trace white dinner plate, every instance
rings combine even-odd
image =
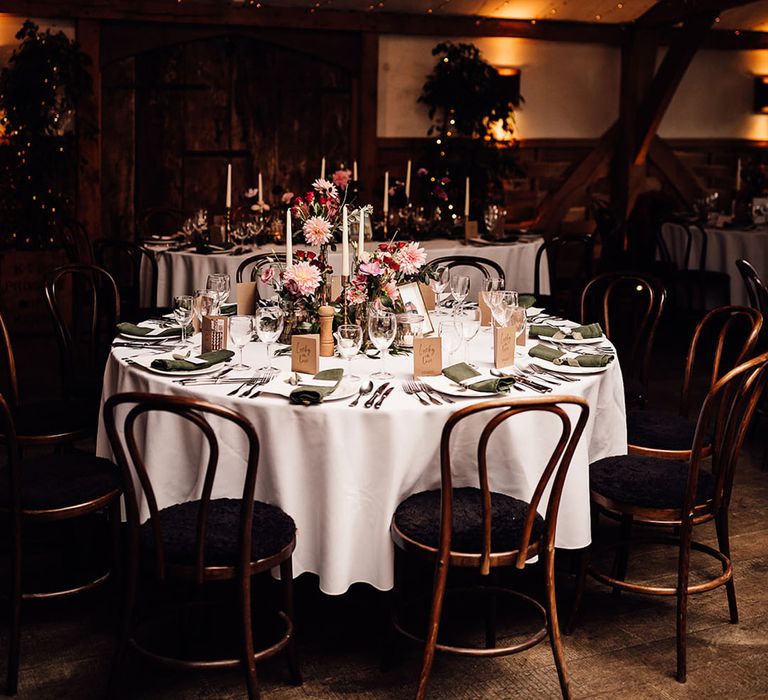
[[[180,338],[181,336],[181,328],[174,328],[174,334],[154,335],[139,335],[122,332],[119,332],[119,336],[127,339],[141,341],[149,342]],[[139,322],[137,325],[142,328],[156,329],[161,327],[157,324],[144,322]],[[172,329],[166,328],[161,329],[165,331]]]
[[[183,377],[202,375],[208,374],[222,369],[226,366],[227,362],[221,362],[208,367],[189,370],[164,370],[151,367],[152,360],[161,359],[173,359],[171,352],[166,354],[160,354],[141,356],[133,358],[132,362],[153,373],[164,376]]]
[[[607,338],[603,335],[593,338],[586,339],[564,338],[555,341],[551,338],[544,336],[529,336],[535,340],[557,342],[565,345],[598,344],[602,342],[607,342]]]
[[[564,374],[577,374],[584,375],[601,373],[606,371],[612,363],[602,367],[576,367],[565,364],[560,365],[538,358],[531,358],[531,363],[539,367]],[[614,358],[613,362],[618,361]]]
[[[265,393],[269,393],[279,395],[288,398],[293,390],[299,387],[295,385],[289,384],[286,380],[294,375],[291,373],[283,373],[265,385],[260,389]],[[341,381],[333,393],[325,397],[323,401],[333,401],[347,398],[356,394],[360,386],[360,380],[343,377]],[[306,374],[303,383],[311,386],[311,378]]]
[[[509,394],[505,392],[492,393],[476,391],[471,389],[464,390],[460,388],[451,380],[443,375],[438,376],[421,377],[420,380],[439,392],[453,396],[468,398],[486,398],[502,396],[508,396]]]

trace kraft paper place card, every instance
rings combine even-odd
[[[517,346],[525,346],[527,341],[528,331],[527,323],[522,333],[518,336],[517,341]]]
[[[294,335],[291,340],[291,371],[309,374],[313,376],[319,372],[320,342],[320,338],[318,334],[307,334],[303,335]]]
[[[224,316],[204,316],[202,320],[202,327],[201,354],[218,350],[227,349],[227,343],[229,332],[229,318]]]
[[[513,366],[515,363],[515,358],[516,338],[515,329],[511,327],[494,328],[494,365],[496,369]]]
[[[425,307],[427,311],[435,311],[436,301],[435,293],[429,285],[419,282],[419,288],[421,292],[424,302]]]
[[[254,314],[256,302],[256,294],[257,282],[238,282],[236,285],[237,315],[250,315]]]
[[[465,243],[468,244],[470,240],[478,238],[479,235],[478,230],[478,222],[469,220],[465,222]]]
[[[488,327],[492,325],[492,313],[485,299],[485,294],[481,291],[478,295],[478,306],[480,313],[480,319],[481,327]]]
[[[331,278],[331,294],[330,299],[335,300],[340,297],[342,292],[342,288],[341,277],[337,275],[333,275]]]
[[[424,376],[440,376],[442,372],[442,342],[440,337],[430,337],[416,336],[414,339],[413,352],[414,366],[413,373],[415,377]]]

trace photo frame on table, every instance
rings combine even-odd
[[[420,288],[418,282],[414,282],[398,286],[401,300],[405,308],[406,312],[411,311],[423,316],[424,320],[422,327],[422,335],[428,336],[434,333],[434,329]]]

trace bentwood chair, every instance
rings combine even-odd
[[[627,405],[644,405],[646,400],[651,354],[657,328],[666,303],[666,291],[659,281],[645,274],[616,272],[601,274],[591,279],[583,289],[580,302],[581,323],[600,322],[607,338],[616,346],[621,363]]]
[[[74,264],[57,268],[48,275],[45,281],[46,298],[55,324],[59,346],[65,391],[68,397],[80,397],[96,402],[100,399],[102,377],[117,323],[120,319],[120,294],[114,278],[104,269],[94,265]]]
[[[258,282],[263,269],[273,263],[278,263],[284,266],[286,263],[286,253],[261,253],[249,256],[241,261],[236,272],[236,282],[241,283],[245,281]]]
[[[112,395],[104,405],[104,421],[109,441],[123,475],[129,547],[122,629],[115,654],[110,685],[110,698],[118,686],[118,676],[128,645],[145,657],[167,667],[191,669],[243,667],[249,699],[260,697],[255,663],[286,650],[292,683],[302,684],[294,646],[292,575],[292,554],[296,544],[294,520],[276,506],[254,500],[260,445],[253,425],[240,414],[226,407],[191,398],[132,393]],[[146,574],[145,578],[161,588],[186,591],[189,597],[175,601],[190,617],[210,584],[227,580],[235,583],[242,645],[239,657],[218,660],[151,648],[140,633],[135,611],[141,564]],[[160,509],[153,485],[155,474],[151,473],[138,445],[146,441],[160,419],[174,414],[183,425],[185,442],[199,438],[202,442],[201,453],[208,457],[199,475],[197,463],[189,465],[194,483],[202,486],[199,498]],[[256,652],[254,645],[252,610],[252,577],[279,566],[284,608],[276,614],[283,628],[279,640]],[[226,433],[228,450],[240,434],[247,444],[242,454],[246,461],[242,498],[212,498],[218,486],[220,442],[218,436]],[[147,508],[150,517],[141,523],[141,508]],[[168,617],[166,609],[154,618]],[[183,462],[176,477],[182,479]],[[154,616],[145,614],[145,624]]]
[[[537,250],[534,265],[534,287],[533,294],[537,300],[537,305],[544,306],[552,313],[560,313],[570,316],[575,315],[577,300],[583,287],[593,274],[595,240],[591,235],[580,235],[555,236],[543,242]],[[541,267],[546,252],[550,284],[550,295],[541,294]]]
[[[765,318],[768,313],[768,287],[765,282],[761,279],[757,271],[751,263],[745,259],[740,259],[736,261],[736,267],[741,275],[746,287],[750,305],[760,311]]]
[[[689,596],[725,585],[731,624],[739,622],[729,541],[728,513],[738,456],[758,399],[768,379],[768,352],[737,366],[714,383],[705,400],[698,418],[690,457],[687,461],[675,462],[650,456],[627,455],[604,458],[590,465],[590,491],[593,508],[621,521],[617,555],[612,574],[589,568],[590,576],[614,589],[654,595],[675,596],[677,605],[677,680],[686,681],[687,613]],[[677,580],[674,586],[626,580],[629,541],[632,524],[645,525],[643,541],[677,547]],[[691,550],[703,553],[721,564],[722,573],[703,581],[690,583]],[[694,528],[713,521],[717,536],[717,548],[693,540]],[[581,598],[588,565],[589,550],[585,550],[577,589],[574,616]],[[711,469],[705,465],[709,436],[713,430],[718,437],[711,452]],[[646,534],[660,528],[674,528],[671,534]]]
[[[15,357],[8,330],[1,313],[0,315],[0,389],[4,394],[13,418],[15,436],[20,447],[70,444],[87,437],[95,432],[97,421],[97,411],[90,402],[74,399],[49,399],[30,402],[21,402],[20,397]],[[4,434],[0,431],[0,441]]]
[[[153,236],[167,236],[177,234],[181,232],[186,217],[184,213],[180,210],[169,207],[153,207],[142,212],[139,218],[138,227],[138,233],[141,238],[149,238]]]
[[[696,326],[687,354],[678,413],[652,409],[627,411],[628,449],[630,454],[658,457],[675,460],[689,460],[697,424],[689,415],[693,398],[695,380],[694,373],[697,363],[706,368],[708,380],[705,385],[708,391],[728,371],[753,355],[763,321],[761,314],[751,307],[725,306],[708,312]],[[705,436],[703,450],[711,450],[712,434]],[[701,347],[710,344],[711,354]]]
[[[502,280],[502,286],[506,287],[505,273],[501,265],[494,260],[479,256],[459,255],[452,255],[440,257],[430,261],[427,265],[431,268],[435,268],[441,266],[446,266],[452,270],[456,268],[466,267],[478,270],[484,279],[498,278]]]
[[[94,255],[90,239],[84,227],[79,222],[71,221],[64,226],[61,233],[62,239],[62,245],[69,264],[93,264],[94,260]]]
[[[118,285],[121,303],[121,320],[137,322],[151,316],[156,316],[171,310],[157,308],[158,263],[153,253],[145,248],[130,241],[110,239],[100,239],[94,242],[94,252],[96,263],[111,274]],[[141,277],[142,267],[144,267],[150,292],[148,306],[141,306]]]
[[[412,494],[398,506],[391,522],[391,535],[395,545],[396,599],[404,599],[400,554],[408,554],[434,563],[435,571],[429,622],[424,636],[410,629],[402,618],[403,605],[397,605],[392,619],[396,630],[410,639],[426,643],[416,698],[422,700],[425,696],[436,650],[463,655],[487,657],[518,653],[549,637],[563,697],[571,697],[569,678],[562,647],[555,597],[554,564],[556,523],[563,486],[572,457],[587,420],[589,409],[584,399],[567,396],[552,396],[547,398],[488,401],[465,407],[452,414],[443,428],[440,447],[441,489]],[[489,597],[489,605],[494,608],[496,595],[511,595],[527,604],[543,617],[544,625],[526,640],[504,647],[496,646],[495,620],[491,614],[486,619],[485,648],[451,645],[438,638],[449,572],[452,567],[477,570],[486,583],[475,589]],[[493,472],[504,469],[504,464],[488,464],[488,444],[492,437],[499,440],[498,428],[506,429],[508,420],[520,420],[519,416],[547,425],[552,431],[551,450],[542,451],[543,470],[529,501],[491,491],[489,484]],[[477,461],[478,488],[453,486],[452,440],[457,431],[463,434],[480,420],[485,421],[478,440]],[[493,585],[492,572],[500,567],[513,567],[522,570],[535,555],[542,557],[545,582],[545,606],[517,591]],[[551,490],[543,518],[538,511],[544,510],[543,495],[550,486]]]
[[[15,696],[18,686],[21,638],[21,601],[59,598],[90,590],[104,583],[120,570],[120,510],[121,480],[118,468],[108,460],[79,452],[71,452],[22,460],[11,409],[4,397],[0,394],[0,431],[5,436],[7,463],[0,471],[0,515],[4,520],[10,556],[7,608],[10,623],[6,694]],[[51,551],[46,561],[46,573],[57,573],[57,585],[31,589],[31,560],[40,558],[29,550],[39,548],[34,539],[26,537],[28,527],[60,527],[64,521],[97,517],[106,511],[109,517],[112,547],[112,565],[105,571],[98,567],[88,575],[82,572],[70,558],[65,565],[47,563],[57,554]]]

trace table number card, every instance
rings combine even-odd
[[[479,235],[478,228],[478,222],[467,220],[465,224],[464,230],[465,236],[464,240],[465,244],[469,244],[472,239],[477,239]]]
[[[255,311],[256,301],[257,282],[238,282],[236,285],[237,315],[253,315]]]
[[[424,300],[424,304],[427,311],[435,311],[436,301],[435,293],[429,285],[419,282],[419,288],[421,292],[422,296]]]
[[[492,325],[492,313],[485,299],[485,294],[481,291],[478,295],[478,307],[480,311],[480,319],[481,327],[488,327]]]
[[[315,375],[319,372],[320,342],[320,338],[318,334],[307,334],[305,335],[294,335],[291,340],[291,371]]]
[[[440,337],[429,337],[417,336],[414,338],[413,353],[414,364],[413,373],[415,377],[424,376],[440,376],[442,372],[442,342]]]
[[[494,328],[494,367],[498,369],[515,365],[515,358],[516,338],[515,329],[511,327]]]
[[[224,316],[204,316],[202,320],[202,329],[201,354],[226,349],[229,332],[229,318]]]

